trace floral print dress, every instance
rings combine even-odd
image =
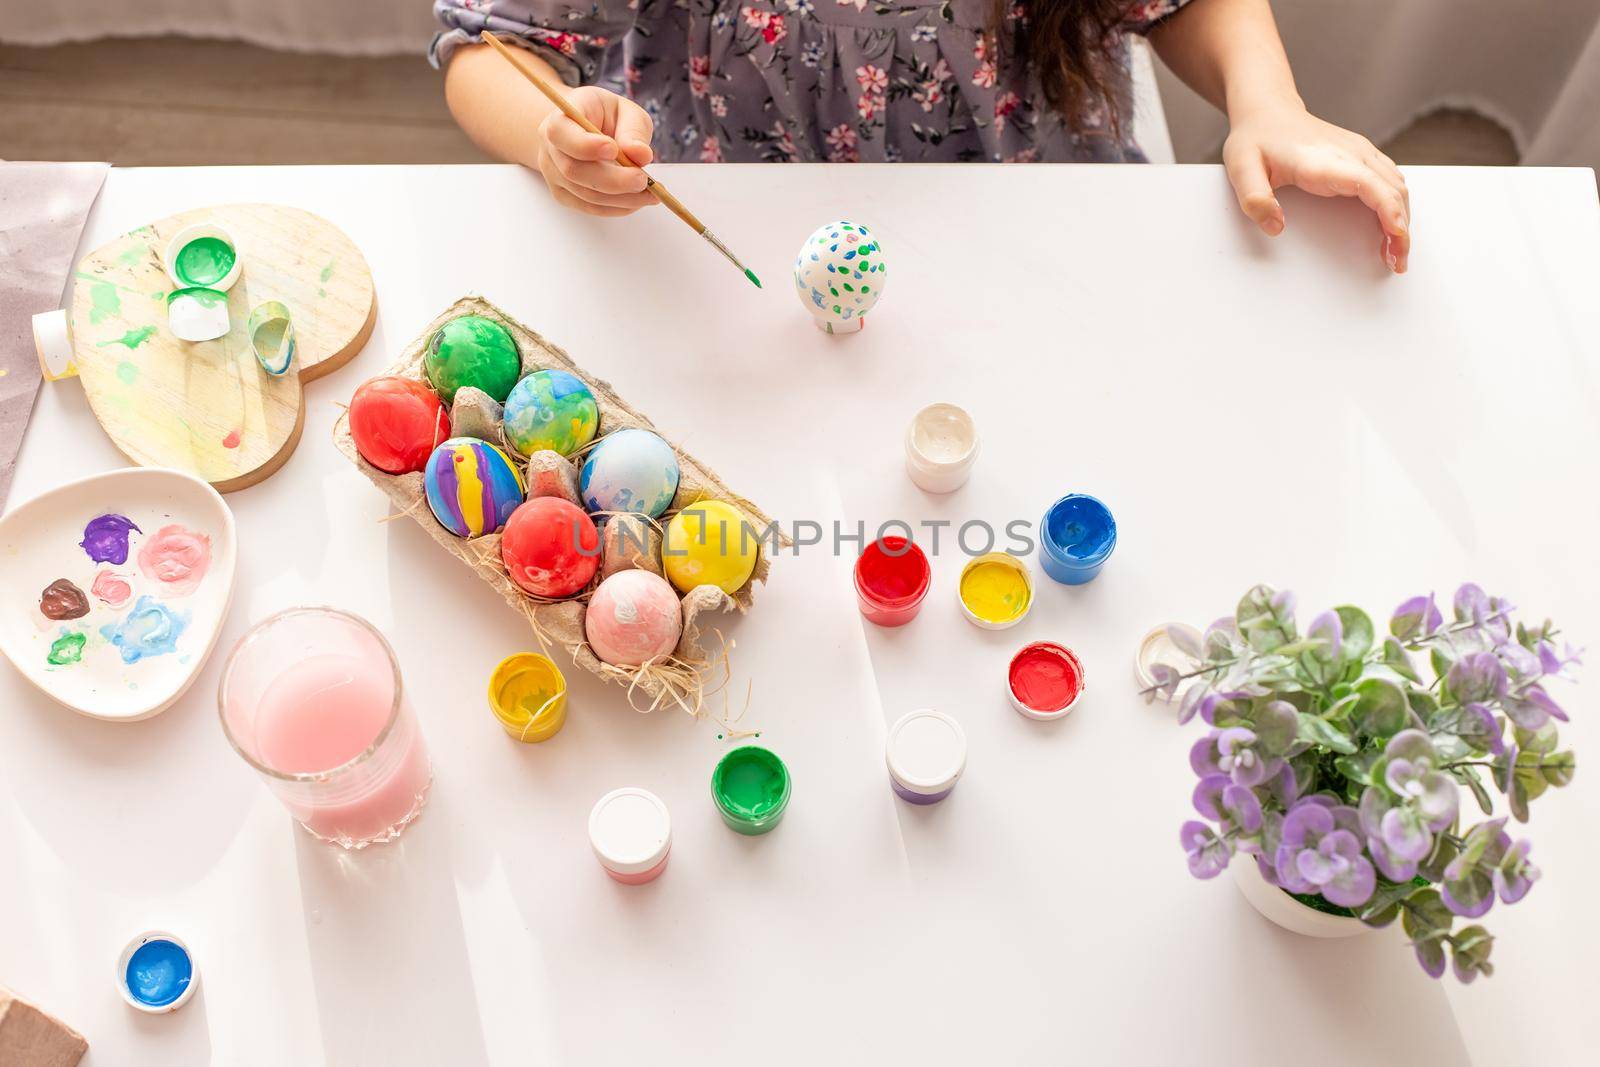
[[[1190,0],[1131,0],[1113,52],[1120,64],[1111,81],[1109,102],[1089,103],[1070,124],[1050,109],[1020,63],[1003,61],[986,29],[992,0],[436,0],[435,13],[445,28],[430,45],[429,60],[442,68],[455,48],[488,29],[541,54],[570,85],[595,84],[632,97],[654,121],[653,151],[662,161],[753,162],[1144,161],[1131,136],[1131,92],[1126,33],[1144,33]],[[1026,0],[1013,4],[999,33],[1011,37],[1026,32]]]

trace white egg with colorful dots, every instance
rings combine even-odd
[[[818,327],[828,333],[845,333],[860,330],[867,314],[877,303],[885,284],[886,267],[881,246],[876,236],[867,226],[842,220],[824,225],[812,233],[798,254],[793,271],[798,296]]]

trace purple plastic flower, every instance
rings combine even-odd
[[[1517,726],[1529,731],[1537,731],[1552,717],[1564,722],[1568,720],[1568,716],[1541,685],[1535,684],[1523,690],[1517,695],[1506,697],[1503,705],[1508,715]]]
[[[1531,847],[1531,841],[1523,839],[1513,844],[1491,874],[1495,890],[1505,904],[1513,904],[1523,898],[1541,874],[1539,868],[1527,860]]]
[[[1451,666],[1446,679],[1452,694],[1462,703],[1499,700],[1505,695],[1507,687],[1506,670],[1498,657],[1489,652],[1474,652],[1463,656]]]
[[[1440,887],[1440,896],[1445,905],[1452,913],[1468,918],[1476,918],[1486,913],[1493,905],[1495,898],[1494,872],[1510,850],[1510,838],[1504,831],[1505,817],[1480,823],[1466,834],[1460,851],[1444,869]]]
[[[1506,750],[1501,725],[1486,705],[1479,703],[1470,703],[1460,707],[1461,721],[1455,733],[1463,739],[1477,748],[1498,754]]]
[[[1443,618],[1434,601],[1433,594],[1408,599],[1395,609],[1390,621],[1390,632],[1401,641],[1430,636],[1442,626]]]
[[[1450,825],[1456,817],[1459,796],[1456,782],[1447,774],[1435,769],[1438,762],[1436,751],[1428,735],[1418,730],[1406,730],[1394,736],[1385,747],[1384,785],[1405,804],[1414,807],[1429,831],[1439,831]]]
[[[1347,807],[1331,806],[1310,798],[1300,803],[1285,816],[1275,864],[1278,884],[1292,892],[1319,893],[1329,902],[1347,907],[1356,907],[1370,899],[1376,885],[1376,875],[1372,864],[1363,854],[1360,838],[1348,828],[1356,824],[1356,813]]]
[[[1231,846],[1204,823],[1194,820],[1184,822],[1180,832],[1180,842],[1185,850],[1190,871],[1196,878],[1209,879],[1219,874],[1226,868],[1232,853]]]
[[[1453,609],[1455,617],[1459,622],[1481,625],[1484,619],[1492,613],[1491,600],[1481,587],[1474,583],[1466,583],[1458,588],[1453,599]]]
[[[1245,835],[1254,835],[1261,829],[1263,816],[1260,802],[1249,788],[1232,783],[1225,774],[1210,774],[1200,780],[1193,793],[1192,800],[1197,812],[1219,823],[1225,833],[1232,831]]]
[[[1258,751],[1258,735],[1246,727],[1229,727],[1214,731],[1195,745],[1191,751],[1191,765],[1201,777],[1218,773],[1228,775],[1235,784],[1251,788],[1277,772],[1279,761]]]

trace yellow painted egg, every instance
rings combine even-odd
[[[731,595],[748,582],[759,557],[759,539],[762,532],[735,507],[725,502],[713,500],[694,504],[682,510],[669,521],[665,532],[662,556],[666,576],[677,589],[685,593],[700,585],[715,585]]]

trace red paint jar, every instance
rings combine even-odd
[[[1078,702],[1085,687],[1084,672],[1081,661],[1069,648],[1053,642],[1035,642],[1024,647],[1012,658],[1008,671],[1008,694],[1014,707],[1023,715],[1038,720],[1054,720],[1066,716]]]
[[[861,612],[868,621],[881,626],[891,627],[904,625],[915,617],[931,586],[931,567],[925,553],[910,539],[898,536],[887,536],[878,539],[863,551],[854,568],[854,581]]]

